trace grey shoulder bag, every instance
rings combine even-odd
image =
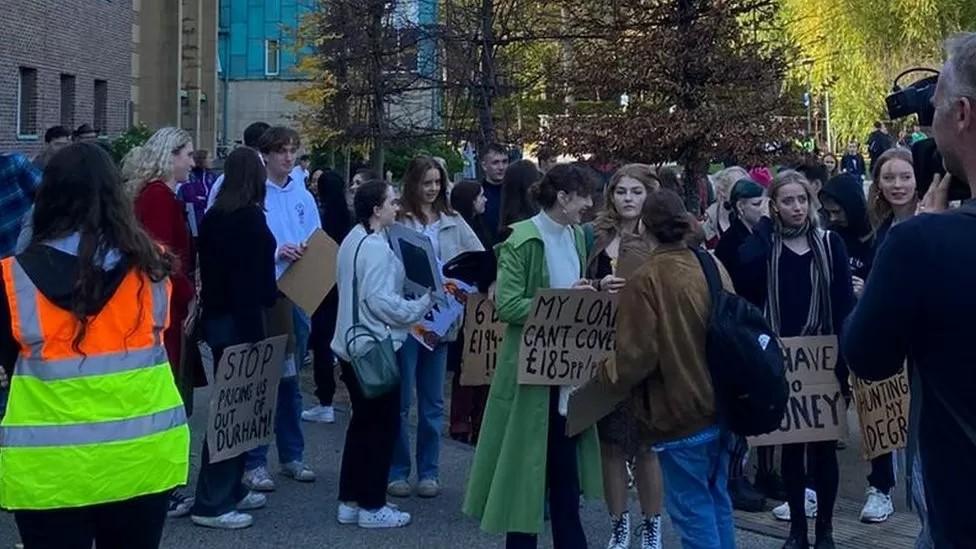
[[[385,395],[397,388],[400,383],[400,375],[392,338],[388,333],[384,339],[380,339],[359,322],[358,258],[360,250],[367,237],[362,239],[358,245],[354,258],[352,299],[353,305],[353,325],[346,331],[345,340],[353,370],[365,398],[372,399]],[[353,344],[365,339],[367,344],[373,343],[366,352],[358,354],[353,351]]]

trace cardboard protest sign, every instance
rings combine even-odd
[[[224,352],[218,365],[210,403],[207,432],[210,463],[223,461],[272,441],[273,434],[278,386],[281,377],[286,345],[287,336],[276,336],[253,344],[244,344],[228,347]]]
[[[903,368],[898,374],[882,381],[875,382],[854,378],[852,387],[858,414],[862,437],[862,451],[865,459],[869,460],[907,446],[910,393],[906,370]]]
[[[836,336],[812,336],[782,339],[784,358],[790,390],[786,411],[779,429],[769,434],[749,438],[750,446],[762,446],[832,440],[839,440],[847,435],[846,415],[846,404],[840,390],[840,385],[835,373],[835,369],[839,355],[838,340]]]
[[[568,405],[566,436],[571,437],[576,436],[595,424],[615,410],[619,404],[631,395],[630,389],[623,390],[611,384],[606,383],[599,377],[594,377],[570,394]],[[613,356],[608,359],[613,361]]]
[[[617,294],[579,290],[540,290],[536,295],[520,338],[518,380],[519,384],[538,385],[579,385],[593,377],[600,361],[615,351],[617,303]]]
[[[476,289],[462,282],[454,280],[446,280],[444,286],[445,300],[436,300],[432,308],[419,323],[412,326],[410,332],[412,336],[428,350],[433,350],[452,329],[463,314],[469,294],[474,293]]]
[[[317,228],[307,241],[307,247],[301,259],[293,263],[279,279],[278,286],[281,292],[310,316],[314,313],[336,282],[336,264],[339,246],[323,231]]]
[[[469,295],[465,309],[464,332],[464,347],[462,356],[460,386],[474,386],[489,385],[497,364],[497,358],[506,325],[499,321],[493,302],[484,294]]]
[[[442,276],[432,244],[428,237],[397,222],[388,229],[388,237],[395,254],[404,266],[405,271],[404,292],[409,295],[423,295],[432,291],[438,299],[445,299]]]

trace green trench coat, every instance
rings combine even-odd
[[[550,287],[541,234],[533,222],[528,220],[513,225],[513,234],[500,246],[496,299],[497,316],[507,325],[490,391],[463,507],[464,513],[481,520],[481,529],[491,533],[521,532],[537,534],[542,531],[546,483],[547,439],[549,424],[550,387],[519,385],[517,381],[519,339],[537,289]],[[581,489],[586,498],[602,498],[603,489],[599,446],[595,426],[577,437],[578,465]],[[582,230],[576,228],[575,233],[582,273],[586,258],[586,248]]]

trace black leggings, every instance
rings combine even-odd
[[[807,522],[805,512],[805,490],[808,486],[807,455],[812,462],[809,466],[818,501],[817,520],[818,531],[825,527],[831,527],[833,512],[839,485],[839,469],[836,451],[836,441],[825,441],[803,444],[790,444],[782,446],[782,455],[781,468],[791,514],[791,533],[803,535],[807,534]]]
[[[335,371],[335,358],[331,348],[331,343],[336,327],[338,303],[337,287],[331,290],[311,318],[311,326],[309,347],[313,352],[313,374],[316,387],[315,394],[321,406],[332,406],[336,388]]]

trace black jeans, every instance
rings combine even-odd
[[[169,490],[162,493],[139,497],[124,501],[78,508],[35,511],[15,511],[14,516],[25,549],[91,549],[94,541],[99,549],[155,549],[159,547],[167,512]]]
[[[805,491],[808,486],[808,467],[812,478],[818,501],[817,520],[818,530],[824,527],[831,527],[834,508],[839,486],[839,470],[835,440],[810,443],[788,444],[783,446],[781,468],[791,514],[791,533],[805,535],[807,531],[807,522],[805,512]]]
[[[894,453],[887,453],[871,460],[871,472],[867,479],[870,486],[875,488],[887,495],[889,495],[896,482],[894,470]]]
[[[342,502],[358,504],[360,508],[372,511],[386,506],[386,491],[394,444],[400,428],[400,392],[398,388],[385,395],[371,399],[366,399],[350,364],[339,359],[342,378],[348,389],[352,407],[352,414],[346,436],[341,464],[338,499]]]
[[[331,349],[331,342],[335,333],[338,308],[338,297],[337,288],[333,288],[313,315],[311,319],[311,327],[309,348],[313,351],[313,373],[316,386],[315,394],[321,406],[332,406],[336,387],[334,368],[335,357]]]
[[[548,440],[547,449],[547,487],[554,549],[585,549],[587,545],[585,534],[579,517],[580,497],[581,493],[577,465],[577,439],[565,436],[566,420],[558,412],[559,388],[554,386],[550,395]],[[511,532],[506,535],[506,549],[534,549],[537,545],[537,535]]]

